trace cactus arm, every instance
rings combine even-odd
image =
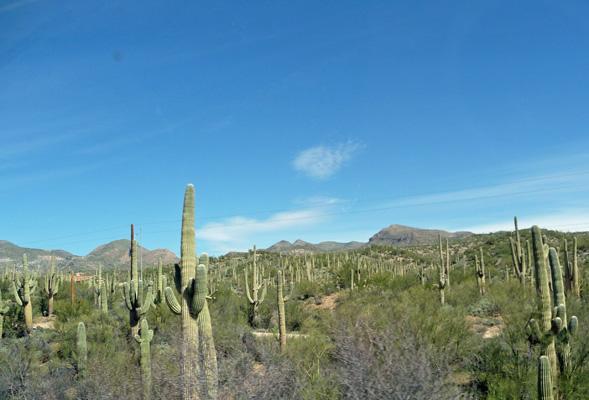
[[[153,295],[153,287],[150,283],[150,285],[148,285],[147,293],[142,305],[141,304],[140,314],[143,315],[147,312],[153,303],[154,296]]]
[[[141,344],[142,340],[140,336],[141,335],[135,334],[134,337],[135,341],[140,344]]]
[[[569,322],[568,331],[573,335],[575,334],[578,328],[578,320],[576,316],[573,316]]]
[[[201,264],[196,268],[196,274],[195,279],[191,279],[190,282],[192,289],[192,293],[190,305],[190,311],[192,316],[196,318],[202,311],[206,301],[207,291],[206,283],[207,279],[207,271],[205,265]]]
[[[33,280],[33,282],[29,284],[29,296],[34,294],[37,288],[38,284],[37,280]]]
[[[244,268],[245,282],[245,289],[248,300],[251,304],[254,304],[254,301],[251,296],[250,293],[248,281],[247,267]]]
[[[175,272],[174,273],[174,281],[176,289],[178,293],[182,293],[182,276],[181,269],[179,264],[175,264],[174,267]]]
[[[50,295],[50,289],[49,276],[46,276],[44,280],[44,292],[48,295]]]
[[[165,291],[164,291],[166,303],[170,309],[174,314],[179,315],[181,314],[181,306],[175,296],[171,288],[170,287],[166,287]]]
[[[267,282],[268,281],[264,280],[263,289],[262,288],[262,293],[261,295],[258,303],[260,304],[264,301],[267,291]]]
[[[18,305],[18,306],[22,307],[23,306],[23,302],[20,295],[17,290],[15,282],[13,281],[12,285],[14,297],[15,297],[15,300]]]
[[[517,276],[520,277],[521,274],[520,269],[519,260],[517,256],[516,250],[516,246],[514,241],[513,238],[510,238],[510,243],[512,258],[514,266],[514,270],[515,270]]]
[[[133,303],[131,297],[131,291],[127,282],[126,281],[123,285],[123,297],[125,301],[125,305],[130,312],[134,307],[133,308]]]
[[[199,260],[199,264],[203,264],[207,269],[208,271],[209,265],[209,259],[208,254],[203,252]]]

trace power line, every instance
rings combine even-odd
[[[589,186],[589,184],[583,185],[575,185],[562,187],[542,189],[533,190],[482,196],[475,196],[471,197],[437,201],[382,207],[364,210],[349,211],[345,211],[316,215],[282,218],[273,219],[271,222],[279,222],[295,220],[313,219],[341,215],[357,214],[406,208],[454,203],[475,200],[487,199],[525,194],[540,193],[583,187]],[[265,224],[269,221],[250,221],[246,222],[238,223],[215,224],[214,228]],[[112,238],[88,239],[88,240],[65,243],[60,244],[60,246],[71,244],[75,244],[100,240],[114,239]],[[164,230],[147,232],[147,234],[178,232],[178,228],[171,230]]]
[[[202,221],[214,219],[230,218],[241,216],[259,215],[273,213],[314,209],[332,207],[338,205],[354,204],[378,201],[400,199],[421,196],[426,196],[446,194],[468,190],[472,190],[496,187],[505,185],[530,182],[535,182],[549,179],[553,179],[584,175],[588,175],[589,171],[581,171],[573,173],[511,181],[488,185],[475,186],[444,191],[425,192],[414,194],[393,196],[337,202],[336,203],[292,208],[261,211],[228,215],[221,215],[205,217],[197,217],[194,221]],[[121,226],[64,236],[54,238],[37,240],[23,243],[23,245],[39,243],[62,239],[87,235],[95,233],[128,228],[128,225]],[[173,219],[175,220],[146,222],[137,224],[142,226],[153,225],[157,225],[181,222],[181,219]],[[65,244],[83,243],[88,241],[78,241]],[[380,208],[373,211],[378,211],[392,208]],[[351,212],[349,213],[368,212],[373,210]],[[439,203],[423,203],[423,205],[437,204]],[[155,233],[171,232],[169,231],[159,231]],[[289,220],[287,219],[278,219],[274,221]],[[339,215],[340,213],[328,215]],[[232,224],[222,226],[233,226]],[[526,192],[516,193],[521,194]]]

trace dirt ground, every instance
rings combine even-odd
[[[53,329],[54,322],[56,318],[55,316],[50,317],[42,316],[44,317],[39,317],[34,319],[33,322],[33,328],[35,329],[39,327],[43,328],[44,329]]]

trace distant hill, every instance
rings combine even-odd
[[[269,247],[266,251],[277,252],[299,253],[304,252],[321,252],[342,250],[355,249],[375,245],[384,245],[401,246],[423,244],[432,244],[438,242],[438,233],[441,234],[442,238],[457,239],[473,235],[469,232],[456,232],[452,233],[441,230],[433,230],[416,228],[399,225],[391,225],[372,236],[367,243],[354,241],[346,243],[327,241],[316,244],[309,243],[299,239],[293,243],[283,240]]]
[[[368,240],[368,245],[386,245],[401,246],[423,244],[430,244],[438,242],[438,234],[440,234],[442,238],[455,239],[464,238],[473,234],[470,232],[455,232],[453,233],[441,230],[426,229],[422,229],[393,224],[374,235]]]
[[[56,267],[62,270],[68,270],[81,271],[94,269],[102,262],[103,268],[110,269],[116,267],[119,269],[127,269],[130,265],[130,258],[129,254],[130,240],[126,239],[121,239],[98,247],[86,256],[77,256],[62,250],[55,250],[55,259]],[[22,267],[22,258],[23,254],[27,254],[27,261],[30,268],[44,270],[50,266],[51,255],[51,251],[45,250],[20,247],[10,242],[3,240],[0,243],[0,265],[7,264],[11,267],[14,262],[17,262],[18,267]],[[157,264],[158,258],[162,258],[164,264],[176,263],[180,260],[174,253],[166,249],[158,249],[151,251],[139,246],[138,247],[144,265],[151,266]]]
[[[331,241],[327,241],[316,244],[309,243],[299,239],[293,243],[283,240],[266,249],[267,251],[274,252],[293,252],[297,253],[304,252],[320,252],[360,248],[366,245],[365,243],[355,242],[342,243]]]

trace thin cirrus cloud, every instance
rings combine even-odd
[[[207,224],[201,228],[196,230],[196,237],[206,241],[213,246],[215,251],[246,250],[252,246],[257,238],[266,233],[274,234],[287,232],[294,229],[313,226],[325,220],[326,216],[324,210],[310,209],[309,210],[289,211],[276,213],[266,219],[257,219],[238,216],[226,219],[224,222],[216,222]]]
[[[303,172],[308,176],[314,179],[323,180],[332,176],[348,162],[349,162],[361,147],[359,144],[348,142],[330,146],[317,146],[309,148],[301,152],[294,160],[292,164],[295,170]]]

